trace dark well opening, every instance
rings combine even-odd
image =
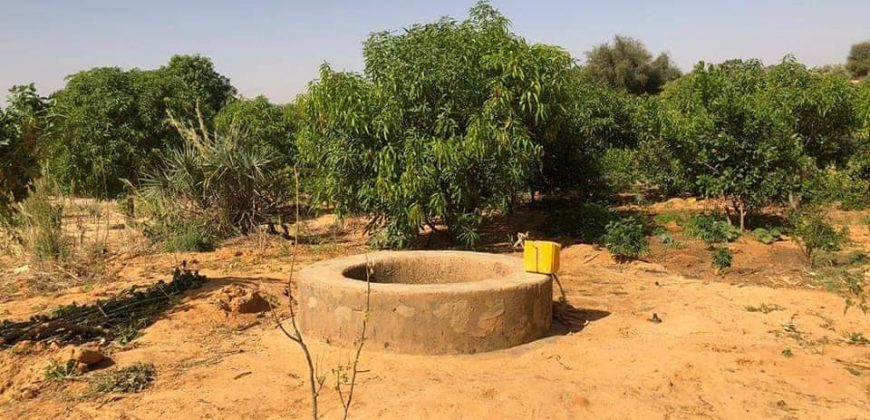
[[[505,264],[465,257],[408,257],[410,258],[388,259],[375,261],[369,279],[373,283],[427,284],[457,283],[478,281],[503,277],[512,273],[516,270]],[[346,268],[342,273],[345,277],[357,280],[366,281],[366,274],[365,263]]]

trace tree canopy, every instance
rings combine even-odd
[[[853,78],[858,79],[867,77],[870,72],[870,41],[866,41],[852,45],[845,67],[851,74]]]
[[[9,91],[6,110],[0,108],[0,217],[8,213],[11,204],[22,199],[26,196],[31,185],[31,181],[39,175],[40,168],[39,159],[39,139],[47,128],[47,100],[38,95],[33,84],[13,86]]]
[[[531,45],[509,31],[509,21],[486,3],[478,3],[464,22],[445,18],[433,23],[412,26],[399,33],[384,32],[372,34],[364,45],[365,69],[362,74],[335,71],[324,64],[318,81],[313,82],[300,104],[303,120],[298,143],[300,157],[305,162],[316,197],[334,204],[339,213],[360,212],[371,214],[381,229],[374,239],[381,246],[407,246],[422,226],[444,223],[454,237],[471,246],[478,240],[477,226],[486,214],[507,209],[516,191],[524,187],[530,174],[539,166],[542,138],[561,111],[560,101],[571,64],[570,56],[561,49],[543,45]]]
[[[241,98],[231,101],[219,111],[214,120],[215,129],[224,132],[229,132],[233,126],[249,141],[263,148],[276,159],[287,164],[292,163],[295,155],[295,136],[297,125],[296,109],[293,104],[279,105],[271,103],[263,95],[252,99]]]
[[[587,53],[587,60],[584,68],[594,79],[603,84],[634,94],[656,94],[662,89],[665,83],[678,78],[681,74],[680,70],[674,65],[665,52],[654,58],[641,41],[626,36],[616,35],[612,43],[607,43],[597,46]]]
[[[125,70],[115,67],[94,68],[68,76],[65,87],[52,96],[53,117],[52,122],[56,128],[48,142],[48,171],[65,189],[92,196],[114,196],[123,190],[122,178],[136,181],[137,175],[149,165],[160,151],[180,144],[180,137],[167,121],[167,110],[173,110],[178,118],[189,119],[195,118],[197,106],[209,118],[215,115],[235,92],[227,78],[215,72],[209,59],[201,56],[173,56],[168,65],[155,70]]]

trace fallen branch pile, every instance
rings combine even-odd
[[[181,268],[176,268],[172,280],[168,283],[161,281],[149,286],[134,286],[120,295],[104,300],[97,300],[94,304],[80,306],[75,303],[58,308],[49,315],[34,315],[29,321],[17,322],[6,320],[0,321],[0,347],[7,347],[24,340],[45,342],[72,343],[80,343],[100,338],[112,339],[121,332],[142,329],[154,322],[159,314],[169,307],[177,296],[187,290],[199,287],[206,278],[197,272],[191,272],[184,263]]]

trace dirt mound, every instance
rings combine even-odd
[[[266,312],[270,307],[269,302],[257,291],[238,285],[231,285],[221,288],[215,296],[210,299],[210,302],[214,304],[227,314],[248,314]]]

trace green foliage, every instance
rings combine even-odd
[[[147,160],[148,151],[155,145],[149,144],[149,133],[138,116],[137,99],[131,75],[117,68],[96,68],[68,76],[66,87],[52,95],[52,105],[57,116],[54,122],[56,129],[48,146],[48,167],[50,175],[69,191],[98,196],[113,195],[121,190],[121,178],[133,178],[137,168],[142,167]]]
[[[446,224],[452,236],[472,247],[478,238],[477,229],[485,215],[505,211],[539,164],[541,148],[536,142],[538,133],[551,132],[562,110],[562,87],[570,74],[571,59],[562,49],[541,45],[531,45],[509,31],[508,20],[483,1],[470,10],[470,19],[459,22],[446,18],[430,24],[412,25],[400,34],[387,32],[373,33],[364,44],[365,74],[333,71],[327,64],[321,68],[320,79],[311,85],[299,104],[302,120],[297,144],[315,200],[334,204],[338,214],[363,213],[371,215],[380,232],[372,237],[376,247],[407,247],[423,225],[439,222]]]
[[[619,260],[634,259],[644,255],[648,252],[648,243],[644,233],[644,223],[635,217],[626,217],[626,218],[608,223],[605,228],[605,233],[602,240],[611,254]]]
[[[861,346],[870,345],[870,338],[865,337],[862,332],[853,332],[845,334],[845,339],[848,344],[852,345]]]
[[[831,165],[844,166],[857,145],[851,134],[859,122],[856,105],[857,91],[846,78],[822,74],[810,70],[796,61],[794,57],[788,56],[779,64],[768,68],[764,73],[764,80],[760,87],[778,112],[775,117],[782,118],[785,131],[799,140],[804,154],[812,158],[818,168],[826,168]]]
[[[281,211],[290,197],[290,179],[280,160],[253,142],[245,141],[246,136],[233,126],[225,131],[217,131],[209,135],[202,122],[198,130],[188,125],[173,121],[186,141],[181,148],[165,152],[157,165],[142,175],[142,187],[137,190],[137,198],[143,203],[144,210],[157,222],[145,232],[157,239],[168,240],[167,247],[174,250],[207,250],[213,247],[213,240],[239,233],[246,234],[256,230],[260,224],[268,222]]]
[[[171,96],[167,100],[171,109],[181,116],[187,118],[191,118],[195,116],[197,106],[202,114],[210,121],[225,104],[237,93],[235,88],[231,85],[230,80],[216,71],[210,58],[198,55],[175,55],[170,58],[169,63],[156,71],[159,76],[173,85],[174,89]]]
[[[601,168],[605,184],[610,192],[623,192],[633,190],[640,177],[639,170],[635,163],[634,151],[630,149],[623,149],[611,148],[606,151],[601,158]]]
[[[666,247],[670,249],[680,249],[685,248],[685,244],[681,241],[676,239],[670,234],[662,232],[664,233],[658,233],[657,236],[660,242]]]
[[[755,238],[760,242],[769,245],[777,241],[781,240],[781,236],[782,234],[779,229],[775,228],[771,229],[759,228],[755,228],[752,233]]]
[[[628,94],[597,84],[586,75],[575,68],[566,80],[563,89],[564,97],[558,100],[564,109],[552,118],[553,123],[544,131],[535,133],[533,137],[539,141],[542,147],[542,166],[532,183],[533,187],[545,192],[568,191],[595,196],[631,183],[636,175],[621,162],[631,157],[638,142],[634,119],[635,99]]]
[[[40,141],[42,136],[48,128],[47,114],[48,106],[46,100],[37,94],[34,84],[11,87],[7,99],[7,109],[0,109],[0,222],[11,216],[12,204],[25,198],[35,178],[39,176],[40,166],[38,161]]]
[[[586,53],[587,61],[584,70],[600,83],[635,94],[657,94],[666,83],[679,77],[681,72],[671,61],[668,55],[663,53],[654,59],[643,44],[638,40],[624,36],[616,35],[612,44],[606,43],[598,46]]]
[[[870,72],[870,41],[866,41],[852,45],[846,63],[846,68],[851,74],[853,78],[858,79],[866,77]]]
[[[43,376],[47,381],[61,381],[73,378],[80,375],[76,368],[76,360],[68,360],[64,362],[59,362],[53,359],[45,369]]]
[[[725,199],[728,210],[739,217],[741,228],[745,227],[745,218],[764,206],[782,202],[790,195],[797,194],[814,174],[830,166],[861,167],[859,156],[863,156],[862,123],[865,119],[861,104],[863,94],[844,78],[808,69],[787,56],[780,64],[766,68],[760,62],[735,60],[716,65],[699,64],[693,72],[669,85],[659,99],[647,99],[636,115],[640,143],[637,154],[638,166],[644,170],[644,178],[670,194],[682,191]],[[856,186],[854,197],[860,196],[862,186]]]
[[[679,166],[694,186],[695,191],[706,196],[724,197],[731,211],[739,215],[741,229],[745,226],[744,217],[762,206],[785,198],[796,186],[795,168],[801,165],[800,145],[796,137],[789,134],[779,113],[764,89],[765,70],[759,61],[732,61],[717,65],[699,64],[692,73],[677,81],[664,92],[665,110],[661,141],[665,141]]]
[[[253,99],[239,99],[229,102],[214,118],[215,130],[227,132],[234,126],[247,136],[246,140],[254,143],[263,148],[277,160],[281,161],[287,166],[292,166],[295,155],[295,136],[297,120],[294,105],[278,105],[270,103],[264,96],[259,96]]]
[[[843,209],[852,210],[859,210],[870,206],[870,180],[866,180],[859,177],[852,171],[830,168],[826,170],[814,171],[813,175],[804,181],[801,189],[803,201],[810,204],[819,204],[838,203]]]
[[[101,375],[96,378],[92,384],[92,388],[95,392],[102,393],[137,393],[142,391],[148,387],[156,378],[157,374],[154,365],[149,363],[136,363],[116,370],[110,373]]]
[[[812,211],[796,214],[792,216],[794,227],[792,231],[793,236],[800,244],[803,249],[808,262],[812,265],[814,263],[813,258],[814,253],[818,251],[829,252],[838,251],[845,242],[847,237],[845,231],[838,231],[820,212]]]
[[[711,256],[711,264],[714,269],[718,272],[732,266],[733,257],[733,253],[730,249],[723,247],[719,247],[712,251]]]
[[[235,91],[226,78],[214,72],[210,59],[198,56],[173,56],[168,65],[156,70],[145,71],[137,69],[126,71],[116,67],[96,68],[76,73],[67,77],[66,87],[52,95],[53,129],[47,152],[49,173],[67,191],[93,196],[115,196],[123,191],[122,179],[129,179],[136,185],[138,173],[152,164],[161,151],[177,145],[180,139],[167,120],[167,110],[173,110],[184,118],[193,116],[198,103],[204,115],[211,118]]]
[[[734,241],[739,235],[739,231],[733,226],[726,221],[716,216],[709,214],[700,214],[691,217],[686,224],[685,231],[687,235],[700,239],[709,245],[720,243],[725,243]]]
[[[691,219],[687,213],[679,212],[664,212],[655,215],[653,220],[656,224],[660,226],[664,226],[670,223],[674,223],[678,226],[684,226]]]
[[[166,252],[209,252],[215,249],[214,239],[207,233],[196,230],[197,226],[195,224],[187,229],[186,233],[183,228],[178,228],[170,230],[169,236],[164,239],[164,248]]]
[[[555,203],[547,203],[549,207],[547,211],[545,221],[542,228],[547,235],[555,237],[564,236],[577,239],[589,243],[598,243],[605,233],[605,225],[619,218],[619,214],[615,212],[605,203],[578,203],[565,201]]]
[[[676,139],[665,136],[664,129],[669,126],[666,117],[670,115],[660,97],[643,97],[639,99],[633,115],[633,120],[636,128],[638,144],[635,154],[636,164],[643,180],[649,185],[658,188],[662,194],[669,196],[688,191],[694,191],[694,181],[690,171],[690,164],[683,152]]]
[[[865,286],[864,274],[860,272],[845,273],[844,279],[847,293],[844,313],[848,311],[851,307],[856,306],[865,314],[870,312],[870,304],[868,304],[868,298]]]

